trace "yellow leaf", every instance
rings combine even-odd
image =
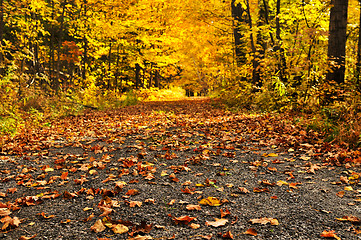
[[[218,198],[214,197],[208,197],[207,199],[203,199],[200,201],[198,202],[203,205],[215,206],[219,206],[221,205],[221,201]]]
[[[350,186],[346,186],[344,189],[344,190],[349,191],[353,191],[353,188]]]
[[[278,180],[276,184],[279,186],[286,185],[287,185],[289,184],[285,181],[279,180],[279,182]]]
[[[114,233],[121,234],[125,233],[129,231],[128,227],[125,227],[127,226],[121,224],[117,224],[117,225],[114,226],[114,224],[112,230]]]

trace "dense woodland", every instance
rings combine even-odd
[[[0,62],[0,115],[2,132],[12,132],[30,122],[40,121],[47,114],[69,113],[84,108],[117,107],[135,102],[138,98],[149,99],[162,89],[170,89],[171,95],[177,95],[174,91],[183,91],[188,96],[210,96],[220,98],[230,107],[242,107],[250,110],[273,111],[295,111],[313,114],[313,121],[307,125],[317,130],[329,132],[331,141],[345,132],[353,146],[360,144],[360,94],[361,44],[359,31],[360,23],[360,2],[355,0],[166,0],[6,0],[0,0],[0,37],[1,41]],[[31,121],[19,120],[31,117]]]

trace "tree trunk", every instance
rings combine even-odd
[[[4,28],[4,11],[3,0],[0,0],[0,48],[3,44]],[[4,61],[4,57],[1,50],[0,53],[0,63],[1,65]],[[3,66],[0,66],[0,76],[3,76],[4,74],[4,70]]]
[[[137,63],[135,66],[135,85],[136,89],[138,89],[140,85],[141,80],[140,79],[140,72],[141,68],[139,64]]]
[[[252,53],[253,53],[252,63],[253,67],[252,76],[252,83],[257,86],[260,85],[260,75],[259,70],[260,64],[257,57],[257,53],[256,46],[255,46],[253,34],[251,32],[250,36]],[[248,19],[249,23],[250,31],[252,32],[253,27],[251,15],[250,8],[249,0],[246,0],[247,10]]]
[[[159,77],[160,79],[159,71],[157,70],[155,71],[155,75],[154,79],[155,83],[154,84],[156,88],[159,88],[160,84],[159,83]]]
[[[277,51],[279,58],[279,64],[278,62],[279,70],[279,77],[282,82],[286,82],[287,80],[285,75],[286,67],[286,60],[283,47],[282,46],[282,40],[280,34],[281,33],[280,22],[279,18],[280,12],[280,8],[281,0],[277,0],[276,5],[276,36],[278,43],[277,41],[276,50]]]
[[[235,52],[236,61],[238,65],[241,65],[246,63],[246,51],[245,47],[246,43],[243,40],[244,34],[242,34],[241,27],[241,22],[245,22],[244,21],[242,17],[244,10],[242,7],[241,3],[236,3],[236,1],[232,0],[231,5],[232,14],[233,20],[233,32],[234,36]]]
[[[108,80],[107,89],[110,90],[111,86],[111,77],[109,76],[111,71],[111,53],[112,47],[112,43],[111,41],[113,40],[110,40],[109,46],[108,59]]]
[[[356,86],[359,92],[360,90],[361,92],[361,83],[360,79],[361,73],[361,0],[359,2],[360,8],[360,12],[359,27],[359,31],[358,46],[357,55],[356,72]]]
[[[326,76],[327,81],[334,81],[340,84],[344,83],[345,71],[345,60],[346,38],[347,18],[348,4],[348,0],[331,0],[331,5],[332,5],[330,13],[329,31],[328,54],[329,70]]]

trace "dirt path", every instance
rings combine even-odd
[[[331,165],[339,157],[337,148],[321,142],[316,133],[307,132],[292,124],[288,119],[269,115],[253,116],[232,113],[214,108],[209,100],[199,100],[158,103],[150,103],[108,112],[90,112],[82,116],[62,119],[43,129],[21,135],[4,146],[0,157],[0,204],[1,228],[0,239],[107,239],[325,239],[325,235],[335,239],[361,239],[359,224],[361,215],[361,189],[358,181],[360,169],[349,164],[345,167]]]

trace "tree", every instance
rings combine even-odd
[[[348,7],[348,0],[331,0],[331,6],[329,28],[329,35],[328,52],[329,70],[326,77],[327,81],[334,81],[340,84],[344,83],[345,75],[345,64],[346,42],[347,17]]]

